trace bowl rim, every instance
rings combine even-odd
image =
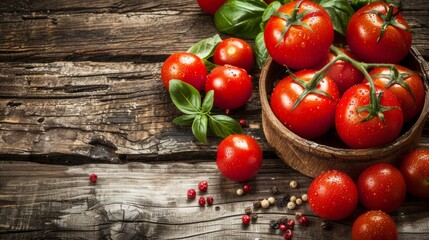
[[[416,58],[421,68],[422,68],[420,74],[425,87],[425,100],[424,105],[420,114],[411,127],[394,141],[390,143],[377,147],[359,149],[335,147],[309,140],[299,136],[291,131],[285,126],[280,121],[275,115],[272,110],[268,100],[267,76],[270,69],[274,64],[281,65],[273,61],[270,56],[262,69],[259,81],[259,89],[262,112],[262,114],[266,114],[275,128],[279,129],[287,138],[293,140],[293,145],[299,145],[302,147],[307,147],[309,152],[315,153],[316,152],[336,156],[336,158],[345,159],[349,159],[352,154],[354,157],[365,156],[372,153],[380,154],[401,148],[403,143],[408,141],[409,136],[420,128],[422,124],[424,125],[428,116],[429,102],[428,82],[429,74],[429,66],[420,54],[415,47],[411,47],[410,52],[411,55]]]

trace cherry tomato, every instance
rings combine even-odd
[[[412,40],[412,36],[411,32],[400,28],[391,24],[388,24],[382,36],[380,37],[382,27],[385,22],[395,22],[395,24],[399,24],[408,29],[409,26],[397,8],[392,6],[392,14],[389,10],[389,5],[381,2],[372,3],[365,6],[358,10],[350,19],[346,33],[346,40],[351,50],[362,60],[366,62],[389,63],[399,63],[408,54],[411,47]],[[374,13],[374,11],[379,13],[380,15]],[[396,14],[396,18],[392,16]],[[389,21],[389,15],[391,16]]]
[[[424,104],[425,90],[422,80],[418,74],[414,72],[407,68],[397,65],[396,66],[397,70],[398,68],[399,75],[395,76],[393,75],[393,71],[389,68],[378,67],[374,69],[369,73],[373,79],[374,84],[388,89],[395,94],[401,105],[403,111],[404,117],[404,122],[407,122],[413,119],[420,114]]]
[[[219,171],[227,178],[231,180],[240,182],[248,180],[254,177],[259,171],[262,165],[262,151],[260,146],[256,140],[248,135],[240,134],[232,134],[224,139],[218,146],[216,163]]]
[[[329,52],[331,44],[333,43],[334,35],[333,26],[329,15],[324,8],[316,3],[306,0],[302,1],[294,1],[286,4],[279,8],[278,12],[289,16],[284,18],[273,15],[268,21],[264,31],[264,39],[268,53],[275,61],[282,65],[286,65],[288,68],[295,69],[311,68],[321,63]],[[299,9],[294,20],[293,14],[296,8]],[[287,24],[291,24],[290,28],[287,29]],[[304,16],[301,15],[305,12]]]
[[[304,92],[304,88],[294,80],[291,76],[287,76],[276,85],[271,96],[270,105],[273,112],[280,121],[289,129],[296,134],[307,139],[313,139],[326,133],[334,124],[334,120],[337,102],[339,101],[339,93],[336,85],[330,77],[325,77],[317,86],[317,90],[323,91],[330,95],[330,97],[317,93],[310,93],[293,109],[294,104],[296,103],[300,95]],[[316,72],[315,70],[301,70],[295,73],[296,77],[308,83]]]
[[[363,73],[361,72],[351,64],[344,61],[340,60],[337,61],[328,69],[327,74],[336,84],[341,95],[349,88],[362,82],[362,80],[364,77]],[[314,68],[318,70],[323,68],[327,64],[332,61],[335,57],[334,53],[330,52],[327,57],[323,64]],[[340,50],[353,59],[358,60],[358,58],[350,51],[341,47]]]
[[[399,102],[394,94],[388,90],[375,86],[377,96],[381,96],[380,105],[386,107],[393,107],[392,109],[382,112],[384,117],[384,122],[377,115],[368,120],[365,120],[369,113],[367,110],[362,110],[359,114],[359,108],[370,105],[370,89],[369,85],[363,84],[359,84],[346,91],[340,100],[338,104],[335,116],[335,124],[337,132],[341,140],[347,145],[352,148],[368,148],[380,146],[392,142],[399,136],[403,123],[403,114]]]
[[[392,218],[387,214],[381,211],[377,210],[373,210],[365,213],[359,216],[354,222],[352,228],[352,240],[381,240],[379,239],[388,240],[394,240],[398,239],[398,235],[396,225]]]
[[[357,182],[360,203],[369,210],[380,210],[389,213],[399,208],[404,202],[406,195],[406,187],[404,179],[401,173],[397,168],[390,164],[384,163],[379,163],[366,168],[359,176]]]
[[[203,11],[212,15],[214,15],[216,12],[227,0],[197,0],[198,4]]]
[[[207,73],[206,68],[202,60],[196,55],[191,53],[185,52],[179,52],[171,55],[167,59],[163,64],[161,71],[161,78],[166,89],[169,90],[169,81],[172,79],[176,79],[181,80],[193,86],[199,91],[203,90],[206,79]]]
[[[429,149],[425,149],[421,148],[412,151],[404,157],[402,161],[401,160],[400,170],[404,177],[407,189],[410,194],[417,197],[424,198],[429,198]]]
[[[357,206],[358,202],[358,194],[356,185],[350,176],[343,172],[336,170],[329,170],[322,173],[313,180],[308,190],[308,201],[313,212],[324,219],[331,220],[341,220],[351,215]]]
[[[251,95],[252,89],[252,78],[245,70],[241,68],[228,65],[220,66],[213,69],[207,77],[205,88],[207,92],[214,89],[214,105],[222,109],[235,109],[240,107],[244,105],[249,99]]]
[[[249,72],[251,71],[254,63],[254,56],[252,48],[247,42],[241,39],[237,38],[227,38],[222,41],[216,46],[213,57],[213,62],[218,65],[223,65],[227,64],[242,68]]]

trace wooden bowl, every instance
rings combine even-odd
[[[426,90],[424,107],[418,119],[404,127],[400,137],[393,142],[387,145],[375,148],[363,149],[351,149],[342,144],[334,130],[333,130],[321,138],[313,141],[302,138],[292,132],[288,129],[279,121],[270,108],[269,99],[271,95],[274,85],[286,75],[286,69],[282,66],[270,59],[268,61],[262,70],[260,77],[259,87],[262,109],[262,123],[265,136],[268,142],[280,158],[289,166],[307,176],[315,177],[323,171],[331,169],[343,170],[355,179],[367,166],[377,163],[383,162],[395,164],[398,159],[402,156],[414,148],[419,143],[420,137],[428,115],[429,101],[428,86],[427,81],[429,74],[429,67],[425,61],[414,47],[412,48],[409,55],[401,64],[419,73],[423,79]]]

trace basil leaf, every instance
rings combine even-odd
[[[335,30],[340,33],[340,34],[345,35],[348,24],[351,17],[354,13],[354,9],[351,6],[347,0],[318,0],[314,2],[318,3],[327,11],[331,18],[333,24],[334,30]]]
[[[267,4],[262,0],[229,0],[221,6],[215,14],[214,18],[216,27],[218,30],[220,32],[232,35],[237,37],[249,39],[254,39],[260,31],[260,24],[262,20],[262,16],[267,6]]]
[[[262,20],[261,29],[263,30],[265,27],[266,22],[270,19],[270,18],[282,5],[279,1],[275,1],[268,5],[268,6],[264,12],[262,16]]]
[[[207,71],[209,72],[213,69],[219,65],[217,65],[215,64],[206,59],[202,59],[204,64],[205,64]]]
[[[351,5],[356,11],[362,7],[366,5],[371,3],[381,1],[379,0],[351,0]],[[383,0],[387,3],[389,3],[395,5],[396,7],[401,8],[402,6],[402,1],[400,0]]]
[[[198,141],[202,143],[206,143],[207,142],[206,139],[207,131],[208,119],[206,115],[204,115],[200,114],[202,115],[197,115],[194,120],[192,126],[192,130],[193,134]]]
[[[215,115],[209,117],[209,125],[213,133],[217,136],[224,138],[232,134],[237,133],[242,133],[242,128],[240,124],[234,119],[230,117],[223,115]]]
[[[211,91],[207,92],[204,98],[202,105],[202,113],[209,113],[213,107],[214,99],[214,90],[209,90]]]
[[[173,123],[180,126],[185,127],[191,126],[193,122],[197,115],[190,115],[187,114],[180,116],[173,119]]]
[[[221,37],[217,34],[212,37],[204,39],[200,41],[191,47],[188,51],[189,52],[194,54],[198,56],[202,59],[207,59],[213,56],[216,46],[222,41]]]
[[[197,89],[189,84],[182,81],[173,79],[169,83],[169,90],[170,96],[175,106],[182,112],[186,114],[197,114],[200,112],[201,102],[201,96]]]
[[[254,50],[255,52],[255,56],[256,62],[259,68],[262,69],[262,68],[266,62],[269,56],[269,54],[266,48],[266,46],[264,40],[264,33],[262,32],[258,34],[255,40]]]

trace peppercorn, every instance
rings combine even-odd
[[[275,220],[271,220],[269,224],[269,226],[273,229],[278,229],[279,227],[279,223]]]
[[[254,209],[257,209],[261,207],[261,202],[260,201],[257,201],[253,202],[253,205]]]
[[[305,226],[307,226],[309,223],[308,218],[304,216],[300,216],[299,219],[299,221],[300,225]]]
[[[294,189],[297,188],[298,184],[296,181],[291,181],[289,185],[290,185],[290,187]]]
[[[199,191],[204,192],[206,192],[208,188],[208,184],[207,181],[203,180],[198,183],[198,187]]]
[[[187,195],[188,199],[195,199],[196,195],[196,191],[194,189],[190,189],[187,191]]]
[[[300,212],[295,212],[295,217],[298,219],[300,219],[298,218],[302,216],[302,213]]]
[[[258,218],[258,214],[257,213],[253,213],[250,215],[253,222],[257,220]]]
[[[280,224],[279,227],[280,231],[282,231],[283,232],[287,230],[287,226],[284,224]]]
[[[245,226],[246,225],[250,224],[250,221],[251,219],[249,215],[243,215],[242,218],[242,222]]]
[[[265,199],[261,201],[261,204],[262,208],[266,209],[269,208],[270,204],[268,200],[266,199]]]
[[[207,205],[210,205],[208,206],[213,205],[214,200],[213,197],[209,196],[206,198]]]
[[[276,198],[276,203],[277,207],[284,207],[284,202],[283,198]]]
[[[229,115],[227,116],[231,115],[232,111],[229,109],[225,109],[224,111],[226,115]]]
[[[91,183],[96,183],[98,176],[94,173],[93,173],[89,175],[89,179]]]
[[[285,231],[284,238],[284,239],[289,240],[293,238],[293,234],[292,230],[288,229]]]
[[[288,202],[289,201],[291,196],[288,194],[287,194],[283,196],[283,200],[284,202]]]
[[[282,217],[276,221],[280,224],[285,224],[286,225],[288,221],[289,220],[287,216],[283,216],[285,217]]]
[[[329,221],[323,220],[321,223],[321,228],[324,230],[330,230],[332,226]]]
[[[296,196],[291,196],[290,198],[290,202],[295,202],[297,198]]]
[[[287,208],[291,210],[295,209],[296,205],[294,202],[290,202],[287,204]]]
[[[252,191],[252,187],[250,185],[246,184],[243,186],[243,191],[247,193],[250,193]]]
[[[243,126],[243,128],[247,126],[247,123],[245,119],[241,119],[240,118],[239,123],[241,126],[242,128]]]
[[[303,194],[301,197],[301,199],[305,202],[309,201],[308,200],[308,195],[307,194]]]
[[[275,186],[274,186],[270,188],[270,193],[273,195],[275,195],[279,194],[279,189]]]
[[[200,197],[198,203],[200,206],[204,206],[206,203],[206,201],[204,197]]]
[[[295,225],[295,221],[293,219],[289,219],[286,225],[287,227],[287,229],[289,229],[293,230]]]
[[[243,189],[240,188],[236,190],[236,194],[239,196],[243,195],[244,193]]]
[[[246,215],[250,215],[252,213],[252,209],[250,207],[246,207],[245,209],[245,213]]]
[[[276,200],[274,197],[270,197],[269,196],[268,201],[270,204],[271,205],[275,204]]]
[[[303,201],[301,198],[297,198],[295,202],[297,205],[302,205]]]

